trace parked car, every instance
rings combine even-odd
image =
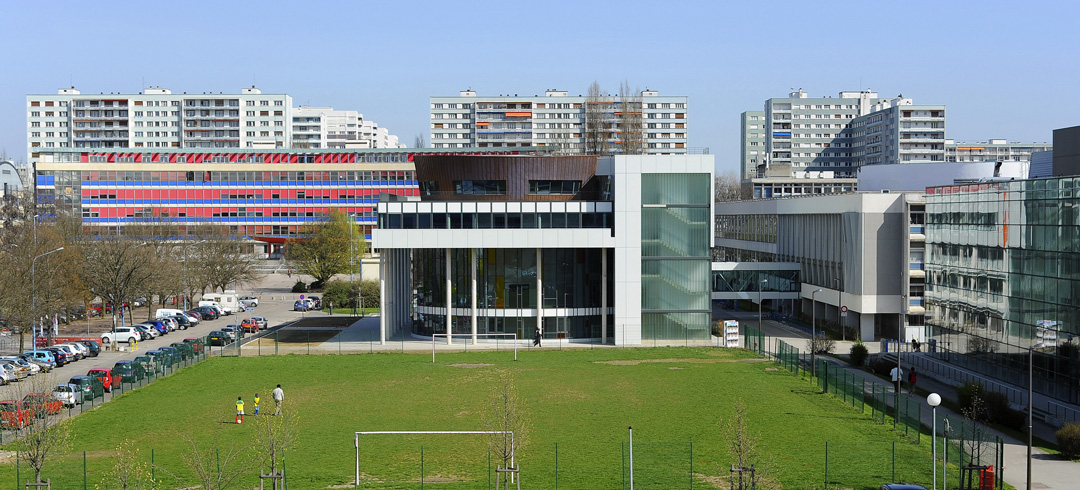
[[[74,385],[65,383],[57,386],[52,393],[55,398],[65,406],[69,407],[73,407],[78,404],[82,404],[82,392],[79,387]]]
[[[21,401],[24,407],[29,409],[39,418],[43,418],[49,415],[54,415],[60,412],[62,408],[62,403],[54,397],[46,393],[28,393]]]
[[[147,355],[140,355],[142,356],[137,356],[132,360],[133,364],[140,365],[143,369],[144,372],[148,375],[152,373],[157,375],[159,367],[153,358]]]
[[[139,330],[131,326],[124,326],[122,327],[117,327],[112,331],[102,334],[101,338],[103,343],[108,344],[115,342],[133,343],[143,339],[142,335]]]
[[[209,345],[214,346],[214,345],[223,346],[228,343],[232,342],[232,337],[226,333],[220,330],[216,330],[210,332],[208,336],[208,341]]]
[[[36,358],[31,355],[25,353],[18,356],[21,358],[32,364],[38,366],[41,372],[47,373],[56,367],[55,364],[44,359],[40,359]]]
[[[14,376],[16,380],[20,380],[25,378],[30,375],[29,368],[24,368],[16,365],[10,362],[0,361],[0,368],[4,369]]]
[[[142,340],[150,340],[158,337],[160,334],[153,326],[144,324],[137,324],[133,326],[136,330],[140,332],[142,336]]]
[[[185,313],[185,314],[195,318],[196,321],[201,322],[203,319],[203,314],[200,312],[194,309],[183,312]]]
[[[13,366],[9,364],[4,363],[0,365],[0,384],[8,384],[19,380],[16,370]]]
[[[56,359],[51,351],[43,350],[31,350],[23,353],[22,355],[41,361],[51,363],[55,368],[62,364],[58,364]]]
[[[193,322],[184,315],[178,314],[173,316],[167,317],[176,323],[177,329],[181,330],[185,330],[190,327],[193,326]]]
[[[15,400],[4,400],[0,402],[0,425],[6,428],[22,428],[31,423],[34,416],[33,412],[29,410],[22,404]]]
[[[181,361],[181,353],[176,348],[169,346],[163,346],[158,348],[161,353],[161,360],[158,361],[159,365],[170,367]]]
[[[307,298],[311,301],[312,305],[312,309],[319,310],[321,310],[323,306],[322,305],[322,301],[320,297],[316,296],[310,296]]]
[[[192,344],[185,342],[176,342],[169,345],[174,349],[177,356],[176,362],[181,362],[189,359],[193,357],[194,350]]]
[[[254,316],[250,318],[258,324],[260,330],[266,330],[268,327],[268,321],[264,317],[258,316]]]
[[[87,347],[89,349],[91,357],[97,357],[100,353],[102,346],[97,341],[91,340],[79,340],[77,342]]]
[[[151,327],[160,336],[168,334],[170,330],[167,324],[163,321],[159,319],[155,319],[151,320],[147,320],[141,324]]]
[[[114,377],[111,370],[102,368],[96,368],[88,370],[87,375],[98,379],[102,384],[106,392],[112,392],[113,388],[119,385],[121,381],[119,377]]]
[[[251,304],[256,308],[259,304],[259,298],[256,296],[242,296],[238,299],[243,302],[245,301]]]
[[[300,311],[305,312],[311,310],[306,300],[298,300],[294,302],[293,311]]]
[[[69,380],[69,384],[75,384],[83,393],[83,399],[94,399],[104,396],[104,386],[97,378],[90,376],[74,376]]]
[[[76,352],[76,357],[81,360],[91,356],[89,348],[82,344],[77,342],[67,342],[69,343],[59,344],[60,345],[69,347]]]
[[[114,366],[112,375],[121,377],[122,382],[135,382],[144,378],[146,374],[142,366],[129,360],[123,360],[117,362]]]
[[[68,364],[72,363],[72,359],[64,350],[54,347],[47,347],[40,350],[46,351],[51,353],[56,361],[58,367]]]
[[[242,321],[240,326],[244,333],[257,333],[259,330],[259,324],[251,318],[247,318]]]
[[[239,337],[242,337],[240,330],[240,326],[235,324],[231,325],[228,325],[220,330],[228,335],[231,340],[235,340]]]
[[[55,348],[60,349],[67,353],[70,358],[75,361],[82,360],[83,356],[81,351],[74,347],[66,344],[58,344],[53,346]]]
[[[192,355],[201,353],[203,348],[203,343],[200,339],[196,338],[185,338],[183,342],[188,344],[192,347]]]
[[[218,311],[208,306],[200,306],[194,309],[201,314],[204,319],[215,320],[222,316],[218,314]]]
[[[38,373],[41,369],[39,366],[32,364],[25,360],[17,356],[5,356],[0,358],[0,362],[11,364],[17,369],[26,373],[27,377]]]

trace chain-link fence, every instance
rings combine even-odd
[[[921,441],[921,416],[922,404],[920,400],[901,394],[897,396],[893,389],[886,385],[872,382],[868,383],[866,379],[841,367],[822,359],[817,359],[817,384],[824,393],[829,393],[864,413],[869,406],[872,420],[882,424],[891,423],[908,437],[917,442]]]

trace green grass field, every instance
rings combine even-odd
[[[71,455],[46,467],[44,476],[53,478],[53,488],[82,488],[84,450],[90,489],[101,483],[117,444],[131,440],[148,463],[153,449],[158,488],[191,488],[195,480],[179,458],[190,446],[179,434],[187,432],[207,448],[216,440],[221,449],[252,440],[257,427],[249,414],[244,425],[233,425],[235,397],[243,396],[250,414],[253,393],[261,393],[264,411],[271,410],[270,388],[282,383],[288,404],[298,414],[298,439],[285,455],[290,489],[351,488],[354,470],[353,432],[383,430],[484,430],[482,416],[504,371],[513,376],[530,427],[517,458],[524,488],[556,488],[577,489],[613,489],[625,486],[627,426],[634,426],[635,488],[728,488],[729,458],[720,421],[731,416],[733,399],[742,398],[748,408],[751,431],[759,434],[762,457],[758,462],[785,488],[823,488],[827,463],[830,488],[870,489],[892,480],[895,447],[896,479],[927,484],[930,479],[930,445],[917,445],[829,396],[817,393],[808,382],[746,352],[717,349],[654,348],[522,352],[515,363],[512,352],[441,353],[433,365],[430,354],[384,354],[211,359],[125,395],[70,422],[76,436]],[[422,446],[424,482],[434,488],[487,488],[489,466],[485,440],[478,436],[368,436],[361,439],[360,460],[362,488],[420,488]],[[0,465],[0,489],[15,482],[15,464]],[[233,488],[258,488],[256,475]]]

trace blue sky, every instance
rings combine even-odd
[[[5,72],[0,87],[0,148],[16,159],[26,157],[25,94],[49,93],[72,84],[85,93],[112,92],[135,93],[152,84],[181,92],[235,92],[254,83],[266,93],[290,93],[296,103],[358,110],[411,145],[416,133],[428,134],[428,98],[471,87],[480,94],[541,94],[550,87],[583,94],[594,80],[613,94],[624,79],[632,86],[689,97],[690,147],[710,147],[720,172],[737,168],[739,153],[739,114],[800,87],[815,97],[868,88],[886,97],[902,93],[917,103],[948,106],[947,137],[965,141],[1006,138],[1012,141],[1051,141],[1052,129],[1080,124],[1080,45],[1076,25],[1080,2],[917,1],[903,2],[684,2],[678,1],[418,2],[393,1],[307,2],[14,2],[0,2],[4,39],[0,62]]]

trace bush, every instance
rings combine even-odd
[[[307,292],[307,286],[302,280],[298,280],[292,288],[292,292],[296,293],[300,293]]]
[[[723,329],[723,320],[718,320],[712,324],[711,328],[711,332],[713,336],[724,336]]]
[[[875,356],[870,362],[870,369],[876,374],[882,376],[889,376],[892,369],[896,367],[896,363],[889,360],[881,356]]]
[[[849,359],[851,364],[859,367],[863,366],[868,356],[868,348],[860,342],[856,342],[851,347],[849,353]]]
[[[356,281],[351,282],[337,279],[326,282],[323,297],[324,301],[332,301],[336,308],[350,308],[357,306],[356,303],[358,288],[363,297],[363,306],[366,308],[376,308],[380,306],[379,282],[374,280]]]
[[[829,338],[823,334],[818,334],[812,341],[808,338],[807,343],[807,349],[811,350],[817,354],[831,354],[835,346],[835,340]]]
[[[316,280],[309,284],[308,287],[309,291],[321,291],[324,287],[324,283],[321,281]]]
[[[1062,455],[1071,460],[1080,458],[1080,423],[1071,423],[1065,425],[1055,433],[1058,445],[1058,448]]]
[[[977,382],[966,382],[957,389],[957,400],[961,410],[971,409],[975,398],[979,398],[983,391],[983,387],[981,383]]]

